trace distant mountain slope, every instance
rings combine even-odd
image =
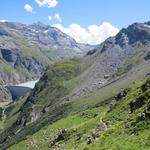
[[[52,63],[61,59],[67,58],[71,58],[77,56],[82,56],[86,54],[86,52],[92,48],[91,46],[77,43],[74,39],[63,33],[58,29],[41,23],[37,23],[32,25],[27,25],[18,23],[6,22],[0,22],[0,77],[6,85],[8,82],[9,84],[18,83],[28,80],[41,77],[48,65]]]
[[[133,56],[137,55],[140,53],[143,58],[149,53],[150,39],[150,26],[149,22],[147,23],[136,23],[131,25],[127,28],[126,29],[122,29],[116,36],[108,39],[98,47],[92,51],[88,52],[88,55],[92,54],[93,55],[99,56],[97,59],[97,66],[100,68],[96,71],[98,71],[99,69],[101,76],[105,74],[110,74],[110,77],[116,70],[116,69],[126,62],[127,58]],[[108,68],[111,70],[106,71],[104,71],[108,69]]]
[[[79,91],[84,88],[85,94],[90,92],[91,91],[98,89],[100,85],[96,84],[98,83],[102,83],[102,86],[118,74],[118,76],[130,70],[135,66],[141,64],[150,59],[150,24],[149,22],[147,23],[135,23],[131,25],[127,28],[126,29],[122,29],[115,37],[110,37],[96,48],[93,50],[88,52],[87,55],[92,57],[95,58],[95,62],[93,63],[92,67],[88,69],[87,73],[85,75],[84,80],[82,84],[80,90],[79,87],[74,91],[78,95],[84,95],[84,93]]]
[[[0,49],[1,59],[7,63],[5,64],[11,64],[11,67],[12,65],[14,69],[21,69],[25,72],[33,73],[33,74],[37,75],[42,73],[48,63],[53,62],[53,61],[67,57],[81,56],[85,54],[91,47],[87,45],[76,43],[76,41],[56,28],[45,25],[41,23],[39,23],[31,25],[26,25],[18,23],[4,22],[0,22]]]
[[[149,27],[149,23],[137,23],[130,26],[126,29],[121,30],[116,37],[110,38],[93,50],[89,52],[86,57],[61,61],[50,66],[30,94],[26,97],[15,103],[13,103],[3,111],[10,118],[2,123],[6,124],[10,122],[9,126],[5,127],[0,135],[0,142],[3,149],[18,142],[27,136],[36,132],[45,126],[51,124],[69,116],[82,112],[82,115],[88,118],[89,116],[84,113],[85,110],[89,111],[95,107],[104,106],[104,108],[108,104],[115,106],[111,101],[116,94],[121,91],[122,88],[127,88],[131,84],[139,80],[147,78],[150,74],[150,67],[149,69],[150,61],[149,56],[150,50]],[[134,93],[134,88],[131,93],[131,99],[134,94],[133,101],[143,94],[140,93],[140,86],[138,86],[138,92]],[[123,117],[124,112],[123,108],[125,108],[129,105],[122,103],[122,107],[118,107],[117,110],[121,108],[122,113],[119,115]],[[145,110],[144,108],[149,102],[146,97],[145,105],[142,105],[140,113]],[[122,126],[119,126],[122,121],[118,115],[115,121],[119,121],[117,125],[122,128]],[[111,125],[113,125],[113,117],[108,114],[107,119],[110,117]],[[126,122],[131,117],[122,120]],[[137,116],[137,112],[133,117],[134,120]],[[87,128],[80,129],[86,132]],[[90,127],[92,128],[92,123],[90,120]],[[131,102],[130,98],[126,101]],[[148,85],[148,93],[149,91],[149,83]],[[124,113],[127,113],[126,108]],[[80,125],[76,128],[80,128]]]

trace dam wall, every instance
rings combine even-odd
[[[32,90],[32,88],[20,86],[6,86],[6,87],[10,92],[12,96],[12,99],[15,100],[16,100],[22,96],[26,95],[26,94]]]

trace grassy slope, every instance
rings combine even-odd
[[[126,73],[136,66],[144,62],[145,60],[144,58],[148,55],[149,49],[145,48],[139,48],[139,49],[137,48],[133,50],[133,54],[128,58],[123,66],[119,68],[116,74],[119,76],[125,73]],[[144,49],[146,50],[143,50]]]
[[[33,108],[37,111],[42,111],[44,106],[52,105],[53,102],[50,103],[50,99],[49,98],[51,97],[52,101],[55,96],[57,99],[57,95],[58,91],[57,90],[63,94],[66,94],[66,92],[68,93],[71,89],[71,84],[69,87],[68,83],[69,79],[79,74],[83,71],[90,66],[91,62],[88,58],[85,58],[81,59],[75,59],[63,61],[52,66],[51,67],[47,73],[45,74],[45,78],[48,77],[47,82],[41,81],[35,88],[36,93],[33,93],[39,96],[35,98],[40,100],[38,101],[37,99],[36,106]],[[8,118],[0,122],[2,128],[4,129],[4,123],[6,129],[8,126],[8,124],[12,125],[19,114],[20,113],[19,110],[23,104],[25,99],[27,99],[27,97],[26,97],[10,104],[5,108],[5,113],[7,117]],[[65,85],[64,86],[60,86],[59,83],[59,82],[63,82],[61,83]],[[41,94],[38,94],[39,90],[41,90],[40,93]],[[46,87],[43,91],[43,87],[42,86]],[[43,98],[43,95],[47,95],[45,96]],[[53,92],[49,92],[49,91],[53,91]],[[61,95],[60,93],[58,96]],[[53,101],[56,102],[56,101],[57,100]],[[47,84],[49,85],[44,85]],[[52,87],[50,86],[53,85]],[[32,92],[31,95],[33,94]]]
[[[41,81],[37,84],[35,88],[31,93],[27,100],[23,105],[22,109],[18,112],[19,114],[17,120],[21,120],[20,121],[21,124],[17,125],[15,124],[10,128],[4,132],[2,138],[6,136],[6,138],[10,131],[13,135],[14,133],[19,132],[18,131],[22,125],[23,119],[25,119],[27,123],[28,121],[29,125],[22,130],[19,134],[15,135],[16,139],[15,138],[11,139],[11,142],[16,142],[21,139],[22,139],[22,137],[32,132],[34,132],[38,130],[44,126],[44,125],[49,124],[65,116],[71,108],[71,104],[65,104],[62,99],[62,98],[68,94],[69,94],[70,89],[65,86],[64,87],[64,82],[69,80],[73,78],[82,72],[88,67],[90,67],[86,65],[89,63],[83,63],[85,62],[87,58],[84,59],[84,61],[81,59],[75,59],[63,61],[61,63],[57,63],[51,66],[50,68],[41,79]],[[39,119],[33,123],[29,122],[32,122],[32,118],[36,118],[37,115]],[[48,108],[48,112],[43,112],[44,108]],[[35,114],[36,116],[33,115]],[[35,127],[36,124],[36,129]]]
[[[129,103],[136,100],[139,96],[148,94],[150,97],[150,90],[145,91],[147,92],[142,93],[140,88],[144,83],[146,81],[142,81],[133,84],[130,88],[130,90],[125,98],[120,101],[115,101],[112,97],[112,101],[116,103],[112,111],[108,112],[109,105],[102,105],[87,109],[86,111],[83,111],[74,115],[71,115],[64,119],[62,119],[53,124],[48,126],[36,133],[27,137],[27,139],[23,141],[16,145],[12,146],[9,150],[28,150],[26,149],[32,150],[37,149],[41,150],[41,149],[45,150],[52,149],[60,147],[60,149],[69,150],[76,150],[74,149],[81,150],[114,150],[118,149],[123,150],[149,150],[149,146],[150,135],[149,131],[150,127],[150,120],[148,119],[142,121],[136,122],[138,115],[142,113],[149,101],[148,97],[145,101],[146,102],[143,106],[132,113],[130,113],[130,108]],[[67,129],[67,133],[64,136],[64,140],[58,142],[51,148],[48,147],[49,144],[61,129]],[[92,132],[97,136],[96,140],[93,140],[92,144],[87,145],[87,139],[92,137]]]
[[[0,107],[0,109],[3,109],[4,113],[5,116],[2,116],[2,119],[0,119],[0,130],[3,130],[11,126],[16,120],[19,114],[19,111],[21,107],[26,99],[28,95],[28,93],[26,96],[22,97],[17,101],[15,101],[11,103],[9,103],[9,102],[5,104],[6,105]]]
[[[13,138],[10,144],[17,142],[27,135],[35,132],[40,129],[44,126],[50,124],[51,124],[58,120],[68,116],[74,115],[87,110],[92,109],[99,106],[103,104],[105,104],[105,100],[109,100],[110,99],[122,89],[120,88],[125,88],[129,86],[132,82],[145,78],[145,74],[149,73],[149,67],[143,67],[136,69],[128,74],[128,75],[123,77],[115,82],[112,83],[89,95],[75,100],[67,101],[62,101],[62,97],[69,93],[76,82],[74,82],[74,79],[78,77],[79,74],[85,72],[83,71],[91,65],[87,63],[82,63],[86,61],[89,62],[89,61],[86,57],[85,60],[74,59],[61,62],[56,64],[52,66],[49,70],[43,77],[34,90],[31,94],[32,99],[29,101],[28,106],[27,104],[21,112],[20,119],[25,113],[27,117],[30,121],[30,113],[34,111],[37,115],[39,113],[37,112],[42,112],[44,107],[49,107],[49,111],[45,114],[44,112],[39,120],[32,124],[26,127],[14,137]],[[81,79],[80,78],[75,80],[77,81]]]

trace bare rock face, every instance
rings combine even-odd
[[[15,69],[20,68],[25,71],[27,71],[27,72],[36,74],[38,78],[38,74],[39,76],[43,73],[41,72],[44,72],[46,68],[46,64],[45,64],[37,58],[35,57],[37,56],[32,56],[32,58],[30,58],[22,56],[21,52],[18,52],[20,51],[16,49],[10,50],[12,49],[2,49],[4,48],[0,49],[1,55],[2,55],[2,59],[3,59],[8,63]]]
[[[12,99],[10,92],[5,88],[2,86],[0,86],[0,102],[9,101],[13,100]]]
[[[4,87],[3,85],[3,81],[1,79],[0,82],[0,102],[4,102],[8,101],[8,102],[12,100],[11,94],[10,94],[9,90]]]

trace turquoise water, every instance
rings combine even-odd
[[[32,90],[35,86],[35,85],[39,80],[40,79],[36,80],[30,81],[27,82],[16,85],[16,86],[20,86],[32,88]]]

